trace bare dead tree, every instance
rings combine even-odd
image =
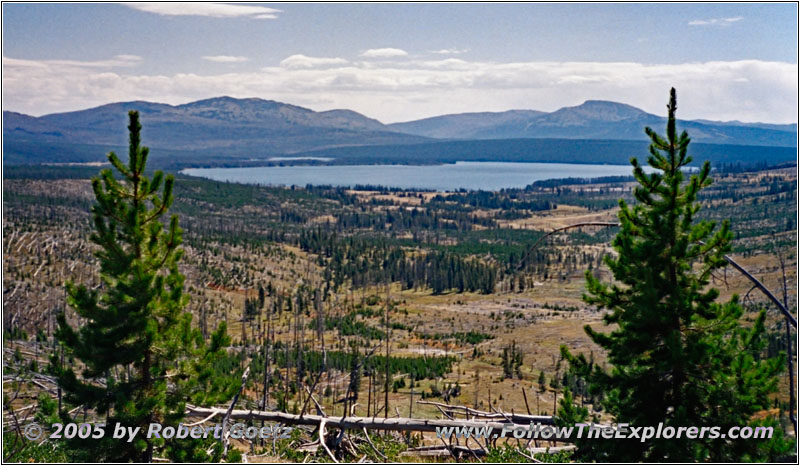
[[[246,385],[250,369],[248,365],[242,376],[242,383],[239,390],[234,397],[223,419],[222,430],[224,438],[224,445],[222,454],[222,458],[226,458],[230,442],[230,432],[228,432],[226,428],[234,407]]]
[[[390,331],[389,318],[390,296],[389,292],[390,290],[390,286],[387,282],[386,289],[386,301],[384,310],[386,347],[385,345],[385,370],[384,393],[384,402],[385,404],[384,408],[385,416],[389,418],[389,391],[390,369],[390,363],[389,359],[390,355]]]
[[[788,319],[785,323],[787,354],[787,364],[789,383],[790,396],[789,409],[789,416],[794,428],[797,433],[797,421],[794,410],[795,408],[795,393],[793,367],[793,341],[791,335],[791,330]],[[784,306],[788,311],[788,293],[786,273],[786,259],[782,251],[778,250],[777,253],[781,269],[782,279],[783,302]]]

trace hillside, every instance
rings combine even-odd
[[[391,131],[378,121],[349,110],[337,110],[318,112],[301,107],[263,99],[235,99],[228,97],[219,97],[176,106],[139,101],[115,103],[80,111],[47,115],[38,118],[7,111],[3,112],[4,151],[15,161],[31,156],[36,159],[44,145],[83,153],[79,146],[99,146],[104,149],[95,152],[94,159],[100,159],[108,147],[124,147],[127,143],[124,134],[128,110],[138,110],[146,125],[143,134],[152,149],[167,149],[171,151],[192,151],[195,157],[237,158],[245,156],[249,158],[285,154],[299,151],[351,145],[380,144],[402,144],[425,141],[426,138]]]
[[[514,110],[497,113],[468,113],[447,115],[388,125],[393,129],[404,133],[437,138],[468,139],[562,138],[579,139],[648,140],[643,130],[644,126],[663,127],[666,122],[665,118],[650,114],[630,105],[607,101],[591,100],[575,107],[565,107],[550,113],[525,110]],[[756,123],[751,124],[738,122],[716,122],[705,120],[690,121],[679,121],[679,127],[688,131],[694,141],[715,144],[751,145],[792,147],[796,146],[797,125],[775,125]]]
[[[508,137],[515,132],[516,128],[523,127],[530,121],[545,114],[534,110],[510,110],[503,112],[489,112],[467,113],[437,116],[403,123],[397,123],[388,125],[391,129],[409,134],[422,135],[429,137],[449,139],[453,138],[466,139],[479,137]]]

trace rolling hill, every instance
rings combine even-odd
[[[400,133],[388,129],[381,123],[350,110],[335,110],[320,112],[292,105],[261,99],[235,99],[228,97],[219,97],[176,106],[139,101],[115,103],[80,111],[47,115],[38,118],[13,112],[3,111],[4,161],[26,158],[26,150],[31,154],[39,154],[43,146],[64,150],[72,154],[92,151],[95,146],[106,149],[96,151],[90,160],[100,160],[108,148],[125,147],[127,143],[127,110],[136,110],[140,112],[143,129],[143,139],[149,147],[204,160],[219,158],[221,163],[230,158],[259,158],[308,150],[355,145],[420,143],[429,138]]]
[[[462,139],[505,139],[528,138],[637,140],[648,140],[643,130],[648,125],[660,131],[666,123],[666,118],[647,113],[633,106],[607,101],[591,100],[575,107],[565,107],[550,113],[521,110],[514,110],[497,113],[468,113],[447,115],[388,125],[392,129],[410,134],[435,138]],[[724,144],[795,147],[797,138],[797,125],[774,125],[757,123],[751,124],[736,122],[714,122],[706,120],[691,121],[679,121],[679,128],[687,130],[694,141],[716,144]]]

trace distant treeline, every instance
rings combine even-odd
[[[648,151],[648,141],[561,139],[524,139],[469,140],[406,144],[338,147],[292,154],[298,156],[332,158],[332,163],[313,160],[297,160],[299,164],[328,165],[377,164],[428,165],[466,161],[610,164],[627,165],[631,157],[645,158]],[[39,141],[9,135],[3,142],[4,164],[31,164],[36,163],[105,161],[105,155],[110,149],[125,155],[127,148],[118,146],[88,145]],[[174,171],[189,167],[226,167],[276,165],[266,159],[284,154],[255,149],[244,155],[238,152],[227,154],[218,150],[203,149],[192,151],[151,148],[151,167]],[[773,165],[797,161],[797,147],[781,147],[692,143],[693,166],[708,160],[714,165],[739,163],[744,166],[756,162]],[[296,164],[282,160],[281,165]]]
[[[713,165],[715,170],[720,173],[728,173],[732,174],[756,171],[771,170],[796,167],[797,165],[796,161],[792,162],[777,163],[777,164],[762,160],[755,161],[749,161],[745,163],[741,162],[727,163],[724,162]]]
[[[440,142],[419,144],[343,147],[307,152],[304,156],[326,157],[335,159],[335,164],[411,164],[418,165],[452,163],[460,161],[485,162],[524,162],[606,164],[628,165],[631,157],[645,158],[648,153],[649,142],[644,141],[560,139],[500,139],[496,140],[476,140]],[[699,166],[705,159],[716,165],[723,163],[740,163],[744,165],[757,161],[774,165],[797,160],[797,151],[796,147],[780,147],[692,143],[693,166]]]
[[[352,312],[340,317],[328,315],[324,317],[323,329],[326,331],[338,330],[342,336],[359,336],[367,340],[381,340],[385,338],[385,332],[371,326],[362,321],[358,320],[357,313]],[[308,325],[308,329],[316,329],[318,324],[314,319]]]
[[[508,210],[509,209],[525,209],[533,211],[540,211],[549,210],[555,207],[555,203],[545,200],[533,199],[529,198],[523,199],[517,197],[515,191],[504,191],[502,195],[489,191],[478,190],[480,191],[463,191],[446,196],[438,195],[431,199],[429,204],[433,204],[439,208],[446,208],[447,205],[456,205],[461,204],[479,208]]]
[[[361,367],[366,373],[377,373],[385,371],[385,355],[375,354],[364,360],[364,355],[352,352],[336,351],[328,351],[324,354],[307,348],[301,349],[297,346],[286,349],[286,344],[279,341],[273,346],[274,354],[274,362],[278,368],[285,368],[289,365],[299,370],[301,374],[310,373],[317,373],[324,369],[348,372],[354,365],[354,360],[363,361]],[[423,357],[401,357],[389,356],[389,374],[407,374],[414,380],[433,379],[441,377],[451,372],[455,358],[450,356],[438,357],[427,356]],[[263,353],[256,356],[250,364],[255,373],[263,373]]]
[[[578,178],[572,177],[537,181],[525,187],[526,191],[536,190],[544,188],[553,188],[565,185],[580,185],[595,184],[618,183],[631,182],[635,180],[632,175],[625,175],[621,176],[611,176],[591,178]]]
[[[97,175],[101,167],[93,166],[80,166],[68,165],[64,166],[46,165],[10,165],[4,164],[3,171],[3,179],[88,179]]]
[[[488,294],[493,292],[498,275],[498,267],[474,258],[460,256],[442,251],[416,251],[407,255],[403,248],[391,244],[382,238],[373,240],[354,237],[341,237],[335,233],[317,229],[303,232],[298,236],[298,244],[303,250],[317,254],[325,258],[325,275],[338,287],[350,279],[354,288],[372,285],[399,282],[407,289],[418,288],[430,288],[435,295],[450,290],[477,292]]]
[[[419,209],[415,208],[410,210],[398,209],[382,211],[341,213],[337,218],[336,225],[341,230],[356,228],[377,231],[442,230],[471,230],[475,224],[491,228],[497,224],[493,219],[453,209],[443,209],[439,212],[426,209]]]

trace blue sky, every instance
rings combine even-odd
[[[36,115],[85,108],[109,102],[141,99],[176,104],[219,95],[273,99],[316,109],[350,108],[389,123],[446,113],[527,108],[550,111],[592,99],[616,100],[661,115],[670,85],[678,88],[681,117],[770,122],[795,122],[797,117],[797,6],[793,4],[197,4],[7,4],[3,4],[3,108]]]

